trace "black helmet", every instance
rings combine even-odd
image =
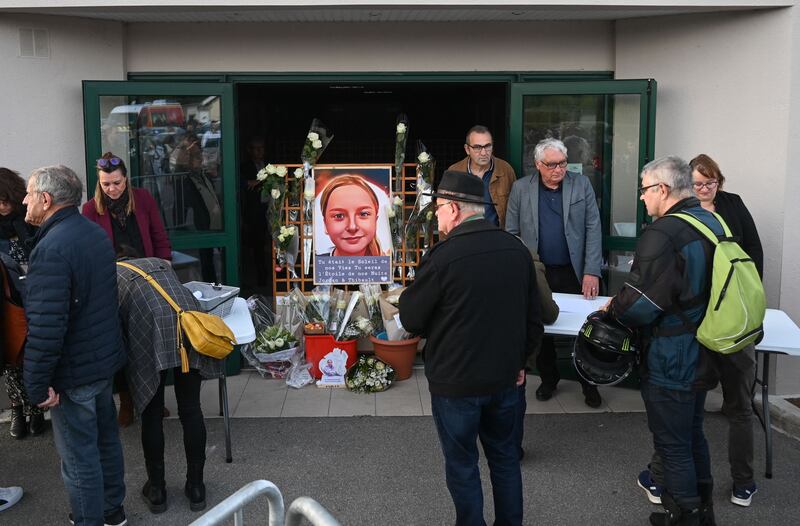
[[[590,384],[608,386],[617,384],[623,380],[630,374],[637,362],[637,350],[633,341],[633,335],[631,331],[624,327],[601,311],[596,311],[588,316],[586,321],[581,328],[574,345],[573,363],[579,375]]]

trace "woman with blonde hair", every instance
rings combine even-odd
[[[377,221],[380,208],[378,197],[367,181],[361,175],[347,174],[336,177],[327,184],[320,196],[320,207],[323,217],[325,232],[335,246],[330,256],[379,256],[384,254],[377,236]]]

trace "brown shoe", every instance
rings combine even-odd
[[[121,391],[117,394],[119,395],[120,403],[118,415],[118,423],[120,427],[125,428],[131,425],[134,419],[132,398],[131,400],[130,392],[126,391]]]

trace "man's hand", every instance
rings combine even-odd
[[[597,297],[599,290],[599,277],[592,275],[587,274],[583,276],[582,289],[582,293],[585,299],[594,299]]]
[[[524,384],[526,378],[526,374],[525,369],[521,369],[518,374],[516,385],[518,387]]]
[[[43,409],[49,409],[59,405],[60,399],[59,394],[56,393],[52,387],[48,387],[48,398],[43,402],[36,406]]]

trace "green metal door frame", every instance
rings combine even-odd
[[[142,82],[124,81],[83,81],[85,153],[87,188],[91,194],[96,182],[95,161],[101,154],[101,132],[100,97],[105,96],[219,96],[221,129],[226,130],[221,137],[223,201],[223,214],[224,230],[220,232],[175,232],[169,238],[174,249],[225,248],[225,282],[234,285],[239,285],[238,257],[239,253],[238,193],[238,175],[233,84],[225,82],[167,82],[162,80]]]
[[[616,95],[629,94],[640,95],[639,157],[638,162],[639,171],[648,162],[653,159],[654,152],[655,134],[656,81],[652,79],[640,80],[616,80],[525,83],[510,83],[508,128],[509,148],[509,162],[519,174],[523,173],[523,98],[528,95]],[[604,210],[603,224],[604,228],[603,250],[635,250],[636,239],[609,235],[608,227],[610,210]],[[641,201],[637,199],[637,238],[645,219],[645,211]],[[613,101],[606,103],[606,122],[611,122],[610,116],[613,111]],[[611,181],[605,181],[604,186],[604,194],[608,193],[611,187],[605,188]],[[604,148],[610,148],[610,140],[604,140]],[[604,155],[604,159],[610,159],[610,155]]]

